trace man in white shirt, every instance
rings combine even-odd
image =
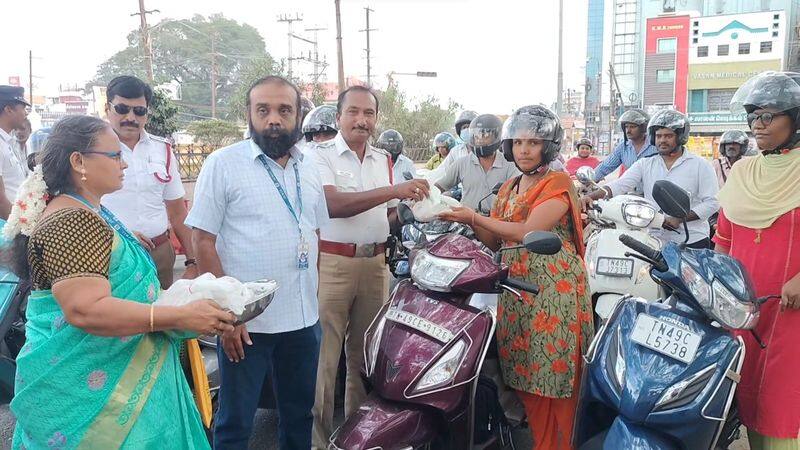
[[[483,214],[489,215],[494,202],[493,189],[497,184],[501,184],[514,176],[520,175],[519,170],[500,153],[502,123],[496,116],[488,114],[476,117],[470,126],[470,144],[474,151],[466,157],[460,158],[447,168],[445,176],[436,182],[437,187],[443,191],[448,191],[461,183],[463,190],[461,200],[462,204]]]
[[[27,172],[25,163],[18,158],[13,148],[15,140],[11,133],[16,129],[23,127],[27,116],[27,108],[31,106],[24,98],[24,88],[14,86],[0,85],[0,218],[6,220],[10,214],[12,202],[16,199],[17,190],[24,180]]]
[[[120,219],[124,225],[132,231],[148,249],[156,264],[161,287],[166,290],[173,282],[173,271],[176,255],[170,239],[170,229],[177,237],[186,255],[184,279],[197,277],[197,271],[190,230],[184,223],[187,213],[185,193],[171,144],[163,138],[151,135],[144,130],[148,120],[149,106],[152,99],[152,89],[140,79],[132,76],[119,76],[108,84],[106,110],[107,118],[120,140],[123,159],[127,164],[122,189],[103,197],[102,204]]]
[[[460,142],[453,148],[450,151],[439,166],[430,173],[426,178],[435,182],[445,176],[447,170],[454,162],[463,157],[471,154],[471,150],[467,144],[470,140],[469,131],[470,124],[478,115],[475,111],[465,110],[459,116],[456,120],[455,125],[456,136]]]
[[[279,284],[273,301],[264,313],[221,337],[218,353],[221,377],[220,406],[215,418],[214,449],[246,449],[265,376],[272,375],[273,389],[277,402],[280,450],[311,448],[312,416],[321,332],[318,317],[318,261],[318,229],[329,220],[322,184],[313,162],[302,154],[296,144],[300,135],[300,93],[292,83],[275,75],[258,80],[248,91],[247,101],[250,138],[212,153],[202,167],[195,190],[194,203],[186,222],[192,227],[201,271],[220,276],[227,275],[244,282],[273,278]]]
[[[648,131],[652,144],[658,149],[658,154],[638,160],[620,178],[609,183],[597,191],[582,198],[584,206],[594,200],[630,192],[636,188],[644,192],[645,197],[655,205],[652,190],[656,181],[663,180],[671,181],[688,192],[691,200],[691,209],[687,222],[689,233],[688,246],[692,248],[710,248],[710,230],[708,219],[719,210],[719,204],[716,198],[718,185],[714,169],[708,161],[689,152],[685,147],[689,134],[689,122],[685,115],[675,110],[662,110],[655,114],[649,122]],[[681,220],[673,217],[666,217],[664,225],[665,230],[660,237],[679,243],[686,241],[686,236]]]
[[[406,181],[406,174],[410,174],[412,178],[417,178],[417,172],[413,161],[403,154],[404,146],[404,140],[402,135],[396,130],[390,129],[382,132],[375,144],[375,147],[385,150],[390,154],[392,160],[393,170],[393,184]]]
[[[339,94],[337,119],[340,131],[331,145],[319,146],[316,159],[331,219],[320,231],[320,322],[323,333],[320,354],[314,415],[313,448],[326,449],[333,426],[335,381],[343,340],[345,344],[347,371],[345,402],[345,415],[353,414],[367,396],[359,374],[363,363],[363,335],[388,295],[388,272],[385,259],[386,242],[390,232],[390,222],[394,222],[396,203],[402,199],[423,199],[428,195],[429,187],[426,181],[417,179],[404,182],[392,179],[391,157],[387,152],[370,146],[368,140],[374,131],[378,112],[378,98],[369,88],[355,85]]]
[[[15,129],[13,134],[14,140],[12,143],[12,148],[17,158],[21,163],[26,178],[29,172],[28,165],[26,164],[27,160],[27,144],[32,132],[30,121],[26,117],[22,127]]]

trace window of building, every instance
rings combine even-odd
[[[722,44],[724,45],[719,45],[717,49],[717,55],[720,56],[728,56],[729,54],[729,45],[727,44]]]
[[[743,44],[739,44],[738,50],[738,54],[742,55],[745,54],[750,54],[750,44],[748,43],[741,43]]]
[[[733,96],[737,89],[709,89],[707,92],[707,99],[706,101],[707,111],[713,112],[730,111],[730,103]]]
[[[698,38],[693,38],[693,43],[696,44],[698,43]]]
[[[668,38],[664,39],[658,39],[657,44],[657,53],[664,54],[675,53],[677,48],[677,38]]]
[[[764,41],[760,43],[760,53],[771,53],[772,51],[772,41]]]
[[[772,34],[772,37],[778,37],[779,34],[778,31],[774,31]]]
[[[689,98],[689,112],[706,112],[706,90],[691,90]]]
[[[656,81],[659,83],[669,83],[674,82],[675,76],[675,69],[666,69],[662,70],[656,70]]]
[[[779,27],[779,23],[775,22],[777,23],[773,23],[773,29],[778,29]]]
[[[698,47],[697,48],[697,56],[700,57],[707,57],[708,55],[708,46],[700,46]]]
[[[780,16],[779,14],[774,14],[773,19],[775,20],[779,20]]]

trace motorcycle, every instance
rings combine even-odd
[[[463,235],[450,233],[412,249],[409,256],[410,276],[398,284],[367,330],[364,343],[365,365],[362,376],[371,393],[367,399],[330,438],[329,449],[406,449],[438,447],[453,449],[467,449],[494,444],[512,446],[511,431],[498,397],[497,386],[481,374],[493,338],[496,318],[492,308],[477,308],[470,303],[477,293],[496,293],[506,290],[520,296],[519,290],[538,293],[538,286],[508,277],[509,268],[500,262],[501,252],[522,247],[534,253],[553,254],[560,250],[561,241],[555,234],[544,232],[532,232],[525,236],[522,246],[502,248],[493,257],[477,243]],[[413,213],[402,203],[397,210],[404,225],[414,223]]]
[[[756,299],[751,282],[742,265],[733,258],[707,250],[696,250],[671,242],[660,250],[628,235],[621,235],[619,240],[632,250],[625,255],[641,260],[651,266],[650,275],[664,288],[666,296],[658,302],[627,295],[614,307],[607,322],[601,326],[584,357],[585,363],[574,438],[575,447],[581,450],[604,449],[724,449],[737,438],[740,423],[732,405],[744,358],[745,347],[742,338],[731,335],[730,330],[753,330],[759,315],[759,305],[768,299]],[[665,213],[685,220],[689,213],[689,194],[670,182],[663,180],[655,183],[653,194],[658,204]]]
[[[587,235],[585,261],[589,278],[589,287],[598,323],[607,320],[618,301],[627,294],[642,298],[657,299],[663,295],[663,290],[649,275],[650,265],[639,259],[625,256],[626,248],[618,239],[623,235],[627,235],[652,247],[661,248],[661,242],[649,233],[661,229],[664,221],[664,215],[645,199],[634,195],[619,195],[606,200],[595,201],[592,207],[587,213],[590,229]],[[583,166],[577,173],[578,180],[585,185],[593,185],[594,170]]]

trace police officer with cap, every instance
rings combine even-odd
[[[30,105],[24,98],[24,89],[20,87],[4,85],[0,85],[0,218],[7,219],[10,213],[12,203],[15,199],[19,187],[25,179],[26,169],[25,163],[19,159],[12,146],[15,139],[12,135],[12,131],[24,126]]]

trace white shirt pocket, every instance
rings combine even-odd
[[[358,189],[358,183],[353,173],[348,171],[342,170],[337,170],[335,175],[335,179],[336,185],[338,191],[349,192],[356,192]]]

